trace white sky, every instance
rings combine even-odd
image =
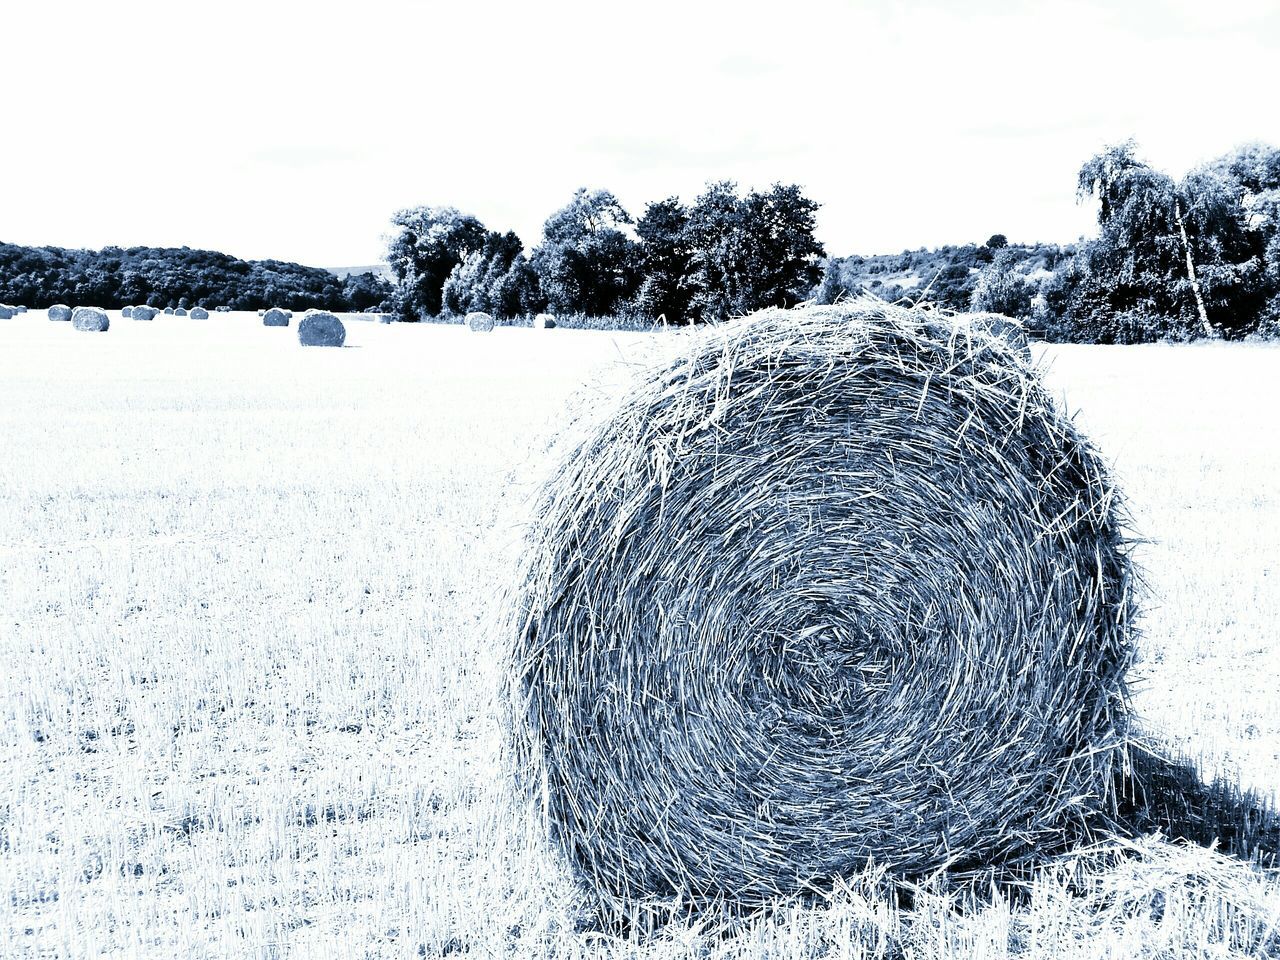
[[[706,3],[664,0],[626,5],[568,0],[425,3],[391,0],[346,3],[0,0],[0,241],[67,246],[185,245],[333,267],[377,262],[392,211],[417,204],[452,204],[535,245],[544,219],[580,185],[611,188],[636,216],[647,202],[675,193],[691,200],[710,179],[735,179],[746,187],[797,181],[820,203],[819,237],[836,256],[975,241],[1001,231],[1016,241],[1069,241],[1092,229],[1093,210],[1074,201],[1078,165],[1104,144],[1134,136],[1151,162],[1176,174],[1250,139],[1280,144],[1280,3],[1275,0],[1056,2],[905,0]]]

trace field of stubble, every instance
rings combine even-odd
[[[637,946],[579,929],[572,886],[540,841],[538,823],[506,798],[498,766],[496,599],[509,576],[523,490],[578,390],[615,380],[654,343],[648,335],[501,328],[487,337],[450,327],[350,323],[346,350],[301,350],[294,329],[264,329],[253,315],[119,320],[106,335],[81,334],[38,313],[0,324],[0,955],[67,957],[781,956],[988,957],[1280,956],[1280,881],[1203,849],[1146,840],[1124,858],[1107,849],[1047,870],[1022,901],[955,912],[945,897],[924,895],[906,912],[856,880],[827,903],[789,909],[723,938],[683,928]],[[1253,345],[1043,348],[1050,382],[1117,468],[1145,542],[1136,553],[1150,588],[1134,699],[1152,737],[1199,762],[1200,773],[1274,798],[1280,774],[1280,348]]]

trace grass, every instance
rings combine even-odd
[[[442,956],[1219,957],[1280,955],[1280,881],[1216,851],[1146,838],[1049,867],[1022,893],[1000,892],[967,909],[941,887],[905,900],[887,895],[871,873],[831,897],[727,932],[673,929],[642,945],[610,939],[582,925],[571,884],[540,842],[537,820],[508,801],[498,772],[497,647],[491,604],[509,571],[523,481],[582,384],[616,380],[654,340],[641,334],[499,329],[481,338],[460,327],[350,323],[346,350],[301,350],[293,328],[266,329],[254,314],[112,322],[109,333],[87,338],[39,314],[0,325],[0,691],[0,952],[17,956],[435,957]],[[1275,799],[1280,782],[1280,590],[1275,589],[1280,540],[1280,350],[1262,345],[1049,348],[1050,384],[1079,408],[1082,425],[1116,463],[1147,542],[1137,554],[1152,589],[1134,695],[1153,739],[1230,785],[1219,819],[1244,816],[1233,789]]]

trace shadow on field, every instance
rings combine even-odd
[[[1160,831],[1166,836],[1208,846],[1216,842],[1220,851],[1270,867],[1280,866],[1280,812],[1265,799],[1232,783],[1217,779],[1206,786],[1195,763],[1187,758],[1168,760],[1136,747],[1131,753],[1131,772],[1120,780],[1120,814],[1121,823],[1137,834]]]

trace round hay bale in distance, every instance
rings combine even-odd
[[[476,311],[466,314],[464,322],[470,331],[475,332],[491,332],[494,328],[494,322],[493,318],[490,314],[483,312]]]
[[[904,877],[1024,862],[1104,821],[1128,711],[1123,677],[1133,657],[1129,565],[1121,502],[1097,453],[1058,410],[1030,368],[994,339],[959,336],[956,323],[934,312],[860,300],[828,307],[764,311],[673,345],[676,357],[637,377],[630,390],[586,427],[540,492],[509,606],[512,645],[507,687],[517,777],[544,805],[553,838],[601,907],[616,911],[653,896],[752,907],[858,872],[870,861]]]
[[[109,318],[106,312],[98,308],[82,306],[75,308],[72,317],[73,327],[77,330],[87,332],[106,332],[109,328]]]
[[[261,313],[264,326],[276,326],[285,327],[289,326],[290,318],[286,312],[278,308],[271,308]]]
[[[556,319],[553,315],[546,313],[540,313],[535,316],[533,326],[537,329],[554,329],[556,326]]]
[[[48,319],[55,321],[70,321],[72,318],[72,310],[69,306],[62,304],[57,304],[48,308]]]
[[[166,306],[163,310],[164,315],[174,315],[175,311],[173,307]]]
[[[17,312],[15,308],[5,305],[0,305],[0,319],[11,319],[17,315]]]
[[[299,323],[298,332],[299,343],[305,346],[316,346],[339,347],[343,346],[346,334],[345,327],[340,319],[331,313],[321,311],[307,312]]]
[[[159,311],[156,308],[148,306],[136,306],[132,308],[131,318],[140,321],[152,321]]]
[[[28,312],[28,307],[20,304],[15,307],[17,313],[24,313]]]
[[[196,307],[191,309],[189,316],[194,319],[209,319],[209,314],[207,310],[201,307]]]
[[[184,308],[179,307],[174,310],[174,316],[184,317],[188,315],[188,311]]]
[[[130,318],[134,309],[130,306],[126,306],[121,309],[122,318]]]

